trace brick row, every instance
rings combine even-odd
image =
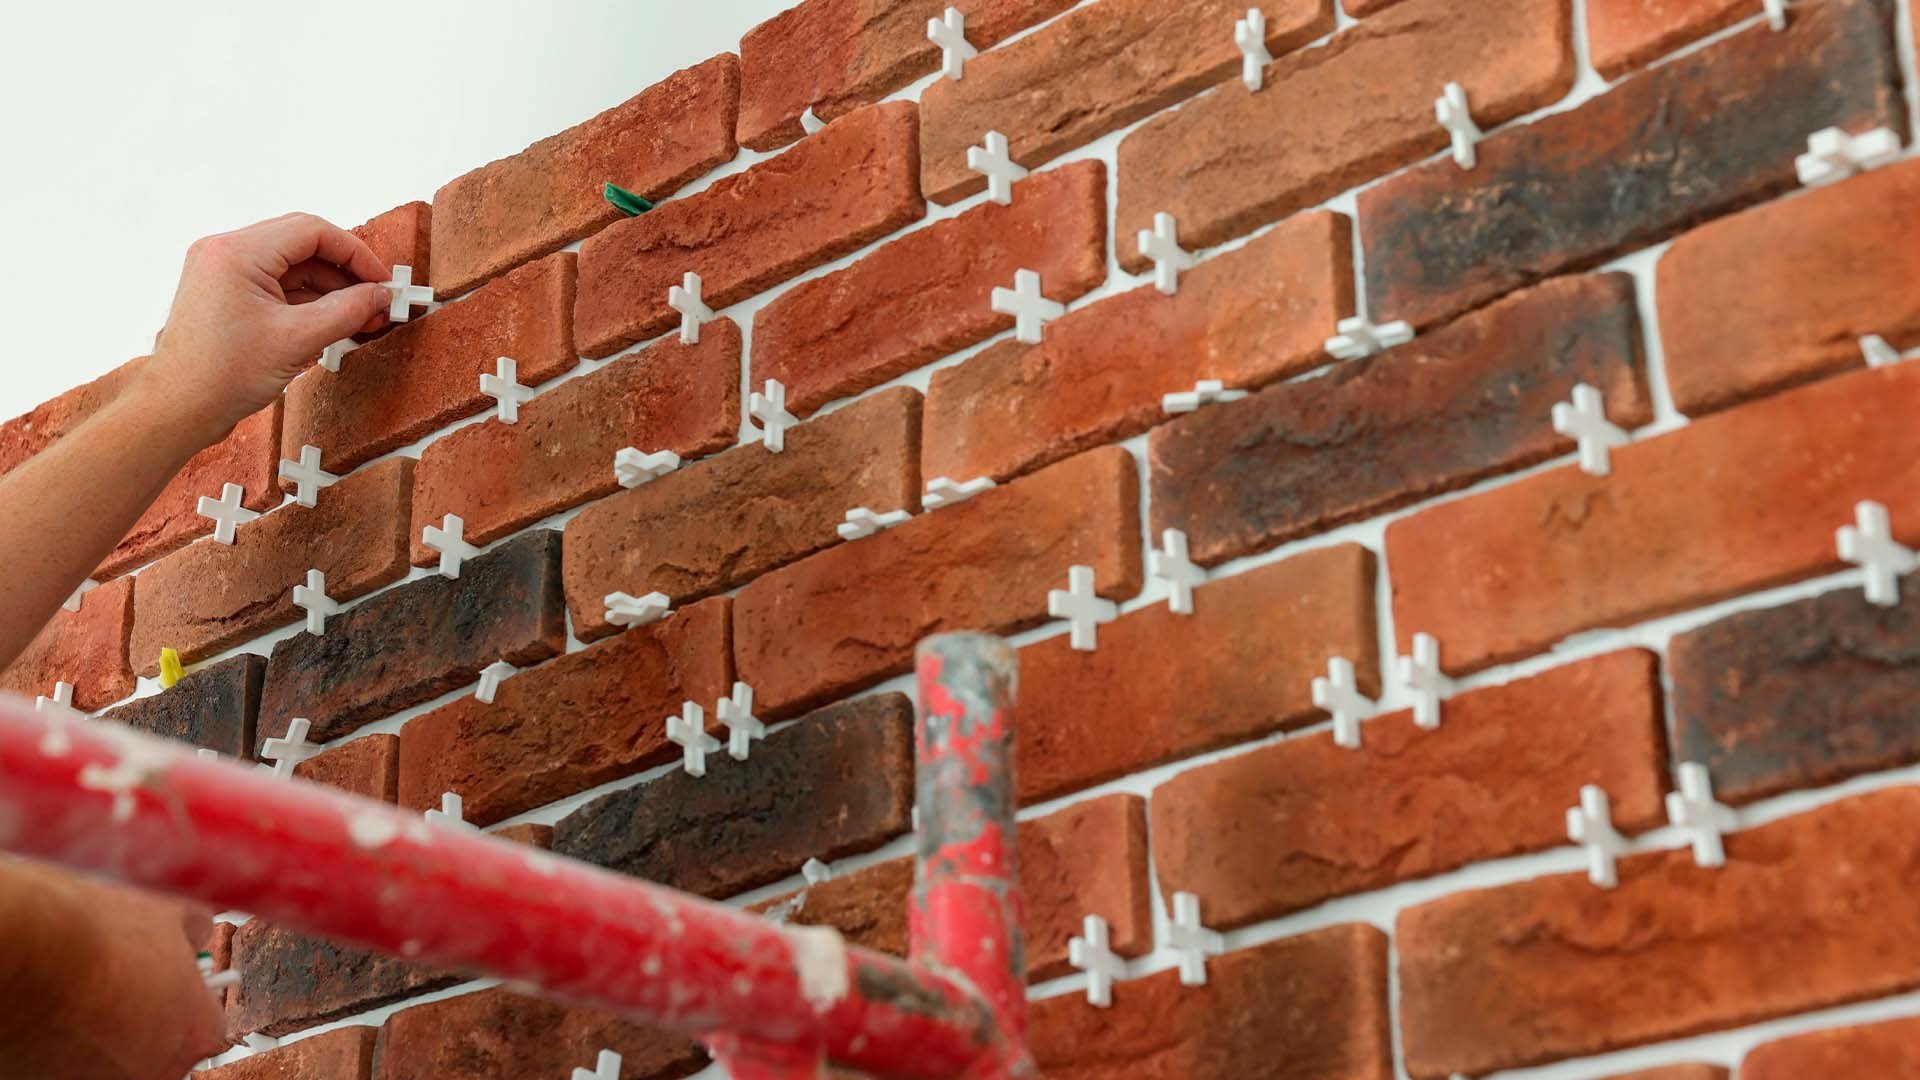
[[[1750,1051],[1739,1067],[1742,1080],[1800,1080],[1807,1077],[1846,1076],[1898,1077],[1920,1074],[1920,1018],[1908,1017],[1899,1019],[1812,1032],[1767,1042]]]
[[[200,1080],[371,1080],[377,1029],[369,1026],[351,1026],[313,1036],[218,1067],[193,1074]]]
[[[1736,0],[1690,0],[1676,5],[1658,0],[1588,0],[1587,23],[1592,62],[1602,75],[1615,79],[1682,46],[1759,13],[1752,5]]]
[[[74,686],[73,705],[80,710],[92,711],[124,699],[137,685],[129,660],[129,640],[135,633],[134,578],[123,578],[107,583],[85,594],[79,612],[60,610],[0,675],[0,689],[29,697],[54,695],[56,683],[64,681]]]
[[[227,1030],[235,1037],[256,1032],[279,1035],[328,1022],[456,983],[460,976],[425,971],[403,961],[354,948],[255,919],[235,931],[232,966],[240,972],[240,981],[231,991],[227,1012]]]
[[[141,731],[181,741],[244,760],[253,758],[255,731],[267,663],[264,657],[243,654],[192,672],[169,689],[116,708],[104,716]]]
[[[491,989],[409,1007],[394,1014],[383,1027],[377,1080],[500,1080],[504,1078],[566,1078],[574,1068],[592,1068],[600,1050],[609,1048],[622,1056],[622,1077],[626,1080],[683,1077],[702,1067],[706,1056],[691,1039],[629,1023],[597,1010],[562,1005],[502,989]]]

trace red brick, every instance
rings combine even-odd
[[[1739,0],[1588,0],[1587,22],[1592,62],[1603,75],[1612,80],[1686,44],[1759,13],[1755,6]]]
[[[352,231],[372,249],[375,255],[390,267],[405,265],[412,269],[411,281],[416,284],[428,285],[433,283],[430,244],[433,206],[425,201],[413,201],[378,215]]]
[[[1523,680],[1461,694],[1444,702],[1440,730],[1423,731],[1405,710],[1366,722],[1360,751],[1337,747],[1330,732],[1282,742],[1182,773],[1155,789],[1152,808],[1156,871],[1162,890],[1200,896],[1207,925],[1220,929],[1239,927],[1313,906],[1325,900],[1445,872],[1465,865],[1566,844],[1563,813],[1586,783],[1597,784],[1609,794],[1617,827],[1636,833],[1665,823],[1666,756],[1656,656],[1647,651],[1628,650],[1554,669]]]
[[[1083,564],[1094,568],[1099,594],[1110,599],[1133,597],[1141,585],[1137,468],[1125,450],[1110,448],[1090,452],[959,504],[919,517],[864,540],[832,548],[755,580],[737,595],[734,626],[735,654],[741,677],[756,687],[758,705],[769,715],[785,715],[839,697],[910,668],[916,642],[930,634],[962,628],[1009,634],[1045,622],[1048,590],[1066,588],[1069,566]]]
[[[134,579],[122,579],[104,584],[85,595],[79,612],[58,611],[28,646],[0,675],[0,689],[27,696],[52,696],[58,681],[74,685],[73,706],[91,712],[123,699],[134,691],[136,683],[129,661],[129,639],[134,629]]]
[[[282,455],[296,460],[303,445],[319,446],[324,469],[340,474],[406,445],[455,420],[481,412],[495,401],[479,392],[479,375],[494,373],[498,356],[515,358],[520,382],[533,387],[575,368],[577,361],[572,336],[574,255],[562,253],[518,269],[463,300],[421,316],[346,354],[337,374],[315,366],[294,381],[287,391]]]
[[[255,729],[266,665],[265,657],[243,654],[192,672],[170,689],[131,702],[107,713],[103,718],[117,721],[139,730],[211,749],[227,756],[252,759]]]
[[[895,388],[789,430],[784,451],[774,455],[757,443],[747,444],[615,496],[585,510],[567,525],[564,559],[566,591],[576,635],[590,641],[618,630],[606,620],[604,598],[615,591],[640,596],[657,590],[682,603],[739,586],[764,573],[841,542],[836,530],[847,510],[863,505],[878,512],[918,508],[920,395],[910,388]]]
[[[705,1058],[689,1038],[636,1026],[599,1011],[565,1006],[495,988],[407,1008],[395,1014],[385,1023],[378,1080],[501,1080],[505,1078],[564,1078],[576,1067],[591,1069],[601,1049],[611,1049],[622,1056],[624,1080],[685,1076],[700,1067]]]
[[[1710,1031],[1920,987],[1920,936],[1908,914],[1920,871],[1909,824],[1920,808],[1920,788],[1902,787],[1859,796],[1727,837],[1727,864],[1718,870],[1697,868],[1688,847],[1628,857],[1619,863],[1620,888],[1597,890],[1583,872],[1555,875],[1446,897],[1402,912],[1397,927],[1403,1041],[1408,1072],[1421,1080],[1459,1073],[1475,1075]]]
[[[1620,626],[1840,568],[1833,530],[1853,520],[1857,499],[1884,501],[1902,542],[1920,543],[1920,426],[1910,421],[1920,403],[1920,366],[1905,365],[1854,373],[1725,412],[1613,452],[1611,476],[1592,477],[1571,464],[1394,521],[1386,530],[1387,560],[1394,583],[1394,619],[1403,653],[1413,632],[1433,633],[1449,671],[1464,672],[1542,651],[1566,635],[1594,628]]]
[[[1458,81],[1466,88],[1474,118],[1486,128],[1555,101],[1569,90],[1575,77],[1568,6],[1559,0],[1493,0],[1462,6],[1447,0],[1410,0],[1336,34],[1325,46],[1282,58],[1268,71],[1264,88],[1254,95],[1235,85],[1143,126],[1120,143],[1117,245],[1122,266],[1137,272],[1149,265],[1135,244],[1137,230],[1150,228],[1156,212],[1172,212],[1184,247],[1207,247],[1287,216],[1448,146],[1448,135],[1435,121],[1434,101],[1447,81]],[[1231,37],[1217,29],[1234,16],[1224,12],[1205,28],[1213,41],[1231,46]]]
[[[1402,2],[1402,0],[1342,0],[1342,8],[1348,15],[1358,18],[1373,14],[1394,4]]]
[[[620,219],[622,214],[603,198],[604,184],[611,182],[652,200],[664,199],[685,184],[735,156],[734,130],[740,79],[738,58],[727,52],[681,71],[593,118],[453,180],[436,192],[433,237],[437,291],[455,297],[525,262],[551,253]]]
[[[1730,1073],[1725,1067],[1703,1064],[1682,1064],[1659,1067],[1606,1077],[1600,1080],[1729,1080]]]
[[[1163,394],[1190,390],[1199,379],[1218,379],[1233,387],[1255,387],[1327,362],[1322,346],[1332,326],[1354,310],[1349,220],[1339,214],[1316,212],[1299,216],[1241,248],[1209,259],[1182,276],[1178,294],[1167,297],[1150,284],[1076,310],[1047,327],[1044,341],[1034,346],[1006,340],[932,376],[922,454],[927,476],[1009,478],[1094,446],[1136,434],[1164,420]]]
[[[1196,588],[1193,615],[1174,614],[1164,603],[1143,607],[1101,628],[1097,652],[1074,651],[1064,635],[1021,648],[1017,783],[1024,802],[1045,799],[1182,757],[1320,720],[1324,715],[1311,704],[1311,679],[1325,673],[1329,657],[1346,656],[1355,663],[1359,686],[1371,696],[1380,686],[1375,608],[1375,567],[1372,553],[1358,544],[1347,544],[1311,551]]]
[[[89,382],[66,392],[5,423],[0,425],[0,474],[8,473],[78,427],[116,397],[137,369],[138,360],[116,368]]]
[[[491,706],[467,695],[407,723],[403,729],[400,759],[400,805],[422,810],[437,807],[444,791],[461,793],[466,821],[483,826],[676,757],[680,750],[665,739],[664,720],[689,699],[709,709],[730,690],[733,675],[728,650],[728,600],[721,598],[686,608],[665,619],[513,676],[501,684]]]
[[[491,830],[490,836],[543,849],[550,849],[553,830],[551,825],[533,823],[522,823]]]
[[[238,529],[234,546],[202,542],[169,556],[140,573],[131,647],[137,670],[149,676],[157,674],[161,647],[174,647],[189,664],[294,621],[302,612],[292,604],[291,591],[312,567],[325,572],[329,596],[344,603],[401,578],[407,571],[409,505],[413,461],[398,457],[355,474],[324,491],[313,509],[291,504]]]
[[[556,513],[621,490],[612,466],[617,451],[630,446],[649,453],[667,449],[687,460],[732,446],[739,432],[741,331],[731,320],[721,319],[704,327],[699,344],[683,345],[675,335],[589,374],[564,382],[521,407],[518,422],[510,426],[493,419],[455,431],[426,446],[417,471],[413,527],[415,565],[432,565],[439,555],[420,541],[424,528],[452,512],[464,518],[468,542],[487,544]]]
[[[1077,992],[1032,1003],[1029,1042],[1045,1080],[1236,1080],[1256,1076],[1306,1080],[1384,1080],[1394,1076],[1387,996],[1387,939],[1373,926],[1347,923],[1209,959],[1206,987],[1182,987],[1176,969],[1116,985],[1111,1009],[1094,1008]]]
[[[235,924],[227,922],[215,922],[210,936],[204,945],[202,950],[210,961],[212,972],[224,972],[231,969],[233,936],[237,928]],[[230,989],[223,987],[216,994],[223,1010],[230,995]]]
[[[1561,279],[1515,294],[1382,355],[1336,366],[1323,377],[1280,384],[1242,401],[1200,410],[1154,429],[1148,447],[1153,535],[1172,527],[1187,532],[1194,561],[1210,565],[1365,518],[1574,450],[1574,442],[1554,432],[1550,410],[1583,382],[1603,391],[1609,417],[1628,429],[1648,423],[1653,415],[1642,370],[1632,279],[1624,273]]]
[[[1865,364],[1857,338],[1879,333],[1898,349],[1920,344],[1920,301],[1908,284],[1920,278],[1920,224],[1909,211],[1920,194],[1920,164],[1907,162],[1723,219],[1679,238],[1659,260],[1657,289],[1668,379],[1678,408],[1692,416]]]
[[[923,93],[922,182],[930,199],[949,204],[985,188],[984,177],[967,167],[966,151],[992,129],[1007,135],[1013,157],[1023,165],[1036,166],[1240,74],[1243,56],[1233,41],[1232,25],[1248,8],[1237,0],[1194,0],[1171,6],[1160,0],[1103,0],[1072,12],[1032,34],[968,62],[964,80],[938,80]],[[1329,32],[1334,24],[1332,5],[1326,0],[1267,0],[1257,5],[1266,14],[1268,47],[1277,55]]]
[[[369,1026],[352,1026],[305,1038],[278,1048],[223,1066],[195,1073],[196,1080],[370,1080],[377,1029]]]
[[[370,953],[274,925],[257,918],[236,930],[233,947],[233,965],[242,975],[230,994],[227,1016],[228,1031],[235,1036],[258,1032],[277,1036],[349,1016],[458,982],[459,977],[422,971],[401,960]]]
[[[717,310],[854,251],[925,215],[918,185],[917,109],[912,103],[891,103],[865,108],[835,122],[791,151],[717,182],[704,191],[610,226],[587,240],[580,249],[580,285],[575,317],[581,354],[607,356],[678,324],[680,316],[667,303],[669,290],[689,271],[702,275],[704,301]]]
[[[1815,1031],[1767,1042],[1750,1051],[1739,1067],[1742,1080],[1805,1080],[1818,1077],[1902,1077],[1920,1075],[1920,1018],[1907,1017],[1875,1023]]]
[[[904,958],[909,948],[908,905],[915,874],[913,858],[896,858],[849,872],[838,873],[829,880],[774,899],[749,905],[748,910],[764,914],[777,923],[801,926],[823,926],[836,928],[849,944]]]
[[[399,737],[389,734],[371,734],[330,748],[294,767],[295,776],[330,786],[365,798],[392,803],[397,797],[399,754]]]
[[[749,31],[741,40],[742,89],[738,130],[740,144],[762,152],[777,149],[803,136],[801,118],[810,106],[818,118],[829,121],[882,98],[940,67],[942,52],[927,39],[928,20],[941,16],[950,0],[806,0]],[[978,49],[986,49],[1013,34],[1073,6],[1075,0],[958,0],[952,4],[964,13],[966,39]]]
[[[960,215],[904,235],[846,269],[793,287],[755,315],[751,384],[777,378],[787,387],[789,407],[800,413],[873,386],[1013,327],[1014,319],[991,310],[992,289],[1011,285],[1020,268],[1039,272],[1047,298],[1071,303],[1106,279],[1106,169],[1102,162],[1083,162],[1037,174],[1016,184],[1013,204],[1005,206],[988,201]]]
[[[1368,303],[1377,316],[1427,326],[1514,289],[1655,242],[1703,221],[1795,187],[1794,157],[1805,152],[1807,133],[1835,124],[1853,131],[1879,125],[1906,126],[1896,59],[1880,0],[1830,0],[1796,10],[1785,33],[1760,24],[1687,56],[1640,74],[1578,107],[1498,132],[1478,144],[1476,168],[1464,171],[1445,155],[1360,192],[1358,201]]]

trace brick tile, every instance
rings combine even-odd
[[[1920,808],[1920,788],[1902,786],[1856,797],[1727,837],[1727,866],[1698,869],[1687,846],[1622,859],[1618,890],[1597,890],[1580,871],[1448,896],[1401,912],[1397,926],[1403,1040],[1408,1071],[1416,1078],[1474,1075],[1709,1031],[1911,989],[1920,984],[1920,935],[1906,916],[1920,873],[1907,823]]]
[[[1097,652],[1075,652],[1064,635],[1021,648],[1017,778],[1021,799],[1029,802],[1050,798],[1175,759],[1323,719],[1311,702],[1310,683],[1336,654],[1353,659],[1361,689],[1375,695],[1380,684],[1375,615],[1375,563],[1372,553],[1358,544],[1345,544],[1300,554],[1196,589],[1193,616],[1175,615],[1164,603],[1140,608],[1101,628]]]
[[[252,1032],[279,1035],[338,1019],[458,982],[459,976],[434,974],[414,968],[402,961],[334,943],[255,919],[235,931],[232,965],[241,972],[241,982],[231,990],[227,1013],[228,1031],[236,1037]]]
[[[566,526],[565,590],[577,635],[584,640],[598,639],[618,630],[606,621],[604,598],[616,590],[637,596],[658,590],[682,603],[741,585],[766,572],[841,542],[836,530],[848,509],[864,505],[876,511],[918,508],[920,395],[910,388],[896,388],[789,430],[784,452],[773,455],[756,442],[739,447],[588,507]]]
[[[1815,1077],[1896,1077],[1920,1075],[1920,1018],[1908,1017],[1893,1020],[1809,1032],[1764,1043],[1750,1051],[1740,1064],[1742,1080],[1804,1080]]]
[[[1920,226],[1907,211],[1920,196],[1920,164],[1908,162],[1725,218],[1679,238],[1659,260],[1657,290],[1667,373],[1677,407],[1692,416],[1864,364],[1858,337],[1878,333],[1898,348],[1920,344],[1920,301],[1906,284],[1920,278]]]
[[[228,756],[251,759],[255,745],[254,733],[267,661],[264,657],[243,654],[190,673],[172,688],[132,702],[106,713],[106,718],[122,722],[135,729],[211,749]]]
[[[837,929],[848,943],[903,958],[909,947],[908,906],[914,879],[914,859],[897,858],[838,875],[823,883],[749,906],[748,910],[766,914],[777,923],[801,926],[825,926]]]
[[[677,757],[679,748],[665,740],[664,720],[691,698],[709,711],[710,727],[719,731],[712,705],[731,689],[732,673],[728,648],[728,599],[718,598],[676,612],[673,616],[522,672],[502,682],[490,707],[469,694],[408,722],[401,733],[400,805],[422,810],[437,807],[443,791],[461,793],[466,821],[483,826]]]
[[[116,368],[89,382],[66,392],[0,425],[0,475],[8,473],[78,427],[116,397],[137,369],[138,360]]]
[[[1885,124],[1905,128],[1895,54],[1879,0],[1832,0],[1797,11],[1787,32],[1776,33],[1762,23],[1705,49],[1641,74],[1577,108],[1505,130],[1480,143],[1476,169],[1460,170],[1449,157],[1438,158],[1362,192],[1358,202],[1368,301],[1378,316],[1424,326],[1544,277],[1590,265],[1795,186],[1794,157],[1804,152],[1808,133],[1835,124],[1854,130]]]
[[[1857,586],[1776,607],[1739,613],[1671,639],[1669,656],[1674,689],[1674,722],[1677,759],[1706,763],[1713,777],[1716,796],[1730,803],[1746,802],[1792,789],[1827,785],[1848,777],[1920,761],[1920,733],[1913,730],[1912,705],[1920,691],[1920,589],[1909,583],[1900,606],[1889,608],[1869,604]]]
[[[1046,297],[1071,303],[1106,279],[1106,168],[1102,162],[1081,162],[1037,174],[1016,184],[1011,206],[988,202],[892,241],[846,269],[795,286],[755,315],[751,385],[778,378],[788,389],[789,407],[800,413],[873,386],[1013,327],[1013,318],[991,310],[992,288],[1011,285],[1020,268],[1040,273]]]
[[[432,229],[433,205],[424,201],[412,201],[378,215],[351,231],[368,245],[378,257],[390,267],[404,265],[412,269],[412,281],[416,284],[433,284],[430,237]]]
[[[1653,418],[1642,369],[1632,280],[1623,273],[1554,280],[1504,299],[1382,355],[1333,367],[1324,377],[1280,384],[1249,398],[1179,417],[1153,431],[1148,451],[1153,536],[1170,527],[1186,531],[1194,560],[1212,565],[1361,519],[1574,450],[1573,441],[1554,433],[1550,411],[1582,382],[1604,391],[1609,418],[1632,429]]]
[[[913,520],[864,540],[832,548],[751,582],[737,595],[734,626],[735,654],[741,677],[756,687],[759,706],[771,716],[790,715],[910,669],[914,645],[927,635],[961,627],[1008,634],[1045,622],[1049,589],[1065,589],[1070,565],[1093,566],[1100,595],[1110,599],[1132,597],[1141,586],[1136,465],[1124,449],[1106,448],[1078,456],[999,489]]]
[[[609,181],[651,199],[664,199],[685,184],[735,156],[734,130],[740,79],[738,58],[727,52],[677,73],[589,120],[456,178],[436,192],[433,237],[437,291],[455,297],[525,262],[542,257],[621,219],[621,214],[603,199],[603,185]]]
[[[373,734],[356,739],[326,750],[294,767],[295,776],[330,786],[362,797],[391,803],[396,800],[398,787],[399,737],[391,734]]]
[[[172,554],[140,573],[131,648],[137,671],[156,676],[161,647],[174,647],[189,664],[294,621],[303,613],[292,604],[291,591],[312,567],[325,572],[329,594],[342,603],[402,578],[407,571],[408,529],[413,461],[397,457],[347,477],[324,492],[313,509],[291,504],[237,530],[235,546],[204,542]]]
[[[1755,6],[1738,0],[1589,0],[1586,15],[1593,64],[1608,79],[1619,77],[1686,44],[1759,13]]]
[[[580,353],[595,357],[608,355],[678,324],[680,315],[667,305],[668,291],[689,271],[702,275],[704,301],[717,310],[854,251],[925,215],[918,184],[917,107],[910,102],[875,105],[844,117],[791,151],[721,180],[704,191],[604,229],[581,245],[579,292],[575,315]]]
[[[377,1029],[369,1026],[353,1026],[309,1037],[264,1053],[245,1058],[233,1063],[193,1074],[196,1080],[367,1080],[371,1078]]]
[[[1120,143],[1117,246],[1122,266],[1137,273],[1149,265],[1136,248],[1135,236],[1161,211],[1175,214],[1184,247],[1207,247],[1287,216],[1448,146],[1448,135],[1434,120],[1434,101],[1449,80],[1465,86],[1475,120],[1488,127],[1558,100],[1571,87],[1574,73],[1568,9],[1560,0],[1495,0],[1463,6],[1445,0],[1410,0],[1336,34],[1325,46],[1279,59],[1257,95],[1235,85],[1142,126]],[[1230,46],[1232,13],[1222,13],[1205,27],[1210,40]],[[1419,72],[1419,77],[1394,78],[1392,72]]]
[[[908,829],[913,796],[912,705],[903,695],[891,694],[843,703],[820,711],[754,745],[749,760],[737,763],[722,752],[708,757],[706,777],[694,777],[680,769],[590,802],[555,824],[553,851],[716,900],[796,873],[808,858],[834,859],[872,849]]]
[[[241,421],[226,438],[194,455],[179,471],[95,572],[97,579],[120,575],[164,556],[213,531],[213,522],[196,513],[200,496],[219,497],[226,483],[240,483],[244,490],[242,505],[261,513],[283,502],[277,479],[283,406],[277,403]]]
[[[1568,634],[1598,627],[1619,626],[1839,568],[1833,530],[1853,520],[1855,501],[1870,498],[1886,502],[1903,543],[1920,543],[1920,426],[1909,422],[1920,401],[1920,366],[1905,365],[1850,374],[1722,413],[1614,452],[1611,477],[1590,477],[1571,464],[1395,521],[1386,530],[1387,560],[1394,583],[1395,622],[1403,653],[1415,630],[1436,635],[1448,670],[1461,673],[1541,651]]]
[[[1730,1072],[1724,1067],[1705,1064],[1681,1064],[1634,1071],[1630,1073],[1612,1075],[1600,1080],[1729,1080]]]
[[[928,20],[942,15],[950,0],[806,0],[752,29],[740,40],[742,88],[738,132],[740,144],[762,152],[777,149],[803,136],[801,118],[810,105],[819,119],[831,120],[884,97],[940,67],[942,53],[926,37]],[[1075,0],[960,0],[952,4],[965,14],[967,41],[983,51],[1012,34],[1072,7]]]
[[[551,825],[533,823],[524,823],[503,827],[491,831],[490,836],[543,849],[550,849],[553,830]]]
[[[288,387],[281,454],[295,460],[304,444],[321,448],[323,468],[340,474],[411,443],[453,421],[482,412],[495,401],[479,392],[479,375],[494,373],[498,356],[515,358],[520,382],[533,387],[575,368],[577,361],[572,335],[575,255],[563,252],[515,270],[465,299],[423,315],[346,354],[338,373],[314,366]]]
[[[1206,987],[1182,987],[1175,969],[1116,985],[1111,1009],[1093,1008],[1082,994],[1071,993],[1031,1003],[1029,1041],[1043,1076],[1050,1080],[1120,1080],[1139,1077],[1179,1077],[1185,1080],[1232,1080],[1253,1076],[1313,1077],[1317,1080],[1387,1080],[1393,1075],[1387,992],[1387,939],[1373,926],[1347,923],[1211,958]]]
[[[447,434],[425,447],[417,470],[412,531],[414,564],[432,565],[439,555],[420,541],[424,530],[452,512],[464,518],[468,542],[486,544],[561,511],[621,491],[612,466],[616,452],[631,446],[648,453],[667,449],[689,460],[724,449],[736,441],[740,425],[740,329],[724,318],[706,326],[697,345],[681,345],[677,336],[667,337],[635,355],[616,360],[597,371],[560,384],[521,407],[518,422],[511,426],[494,419]]]
[[[497,988],[406,1008],[390,1017],[384,1028],[378,1080],[498,1080],[502,1078],[565,1077],[576,1067],[592,1068],[600,1049],[612,1049],[623,1057],[622,1077],[632,1080],[685,1076],[699,1068],[705,1057],[690,1039],[625,1022],[597,1010],[569,1007]]]
[[[1233,0],[1195,0],[1172,6],[1161,0],[1104,0],[1076,10],[1033,34],[969,61],[963,81],[940,80],[923,92],[922,181],[930,199],[948,204],[984,189],[984,178],[967,167],[965,150],[993,129],[1007,135],[1014,158],[1031,168],[1240,74],[1242,55],[1233,42],[1232,26],[1248,7]],[[1277,56],[1333,29],[1332,6],[1325,0],[1266,0],[1258,5],[1267,16],[1267,43]]]
[[[1402,2],[1402,0],[1342,0],[1342,8],[1347,14],[1357,18],[1373,14],[1394,4]]]
[[[1336,321],[1354,312],[1349,220],[1335,213],[1314,212],[1298,216],[1240,249],[1212,257],[1182,276],[1179,292],[1170,298],[1148,284],[1072,312],[1048,326],[1044,342],[1034,346],[1006,340],[932,376],[922,454],[927,476],[1009,478],[1099,444],[1135,435],[1164,420],[1163,394],[1191,389],[1200,379],[1219,379],[1231,386],[1254,387],[1326,363],[1323,343]]]
[[[1625,650],[1507,684],[1468,692],[1444,702],[1442,728],[1427,733],[1404,710],[1363,724],[1363,747],[1358,752],[1335,746],[1330,732],[1282,742],[1180,774],[1154,790],[1152,809],[1155,863],[1162,890],[1196,893],[1209,927],[1236,928],[1313,906],[1325,900],[1437,874],[1472,863],[1565,845],[1564,810],[1577,802],[1582,784],[1598,784],[1611,796],[1616,826],[1630,834],[1665,824],[1666,757],[1656,657],[1644,650]]]
[[[0,689],[25,696],[52,695],[57,682],[64,681],[74,685],[73,705],[90,712],[123,699],[135,690],[135,677],[129,665],[129,636],[134,630],[134,578],[109,582],[86,594],[79,612],[59,611],[12,663],[0,672]]]

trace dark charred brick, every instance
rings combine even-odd
[[[501,1080],[527,1078],[562,1080],[576,1067],[592,1067],[601,1048],[621,1054],[625,1080],[660,1080],[688,1075],[705,1063],[704,1054],[689,1038],[631,1024],[596,1010],[569,1007],[496,988],[407,1008],[391,1017],[384,1026],[378,1080]]]
[[[278,1035],[338,1019],[460,981],[457,975],[424,972],[403,961],[334,943],[254,919],[234,932],[233,967],[241,973],[240,983],[232,990],[228,1010],[228,1031],[236,1036],[257,1032]]]
[[[142,731],[215,750],[224,755],[246,758],[253,757],[255,726],[267,662],[264,657],[243,654],[193,672],[170,689],[159,694],[136,700],[105,715]]]

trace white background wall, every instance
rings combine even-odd
[[[430,198],[444,181],[615,105],[681,67],[736,48],[740,35],[796,0],[465,0],[332,0],[310,5],[231,0],[136,4],[122,0],[73,0],[58,4],[7,4],[0,14],[0,207],[0,420],[15,415],[148,349],[167,312],[185,247],[196,238],[300,208],[350,227],[402,202]]]

